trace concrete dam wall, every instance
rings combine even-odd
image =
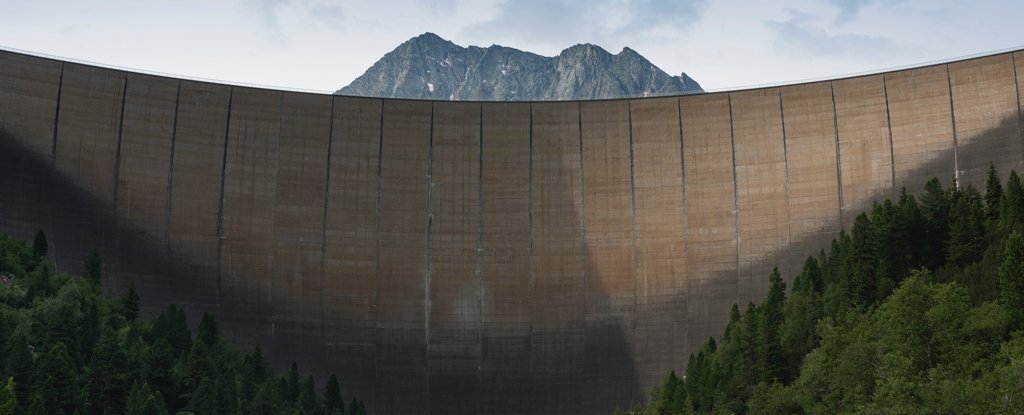
[[[267,90],[146,75],[0,51],[0,229],[25,239],[44,229],[59,271],[80,272],[84,256],[95,247],[104,258],[104,290],[120,293],[133,281],[149,313],[176,302],[196,321],[203,310],[216,314],[227,337],[246,346],[261,346],[280,369],[294,361],[320,379],[337,373],[345,397],[358,396],[376,414],[469,413],[603,413],[642,399],[670,369],[683,370],[689,354],[724,328],[732,304],[761,300],[773,265],[787,278],[876,199],[894,196],[902,186],[916,193],[930,177],[981,186],[991,160],[1004,175],[1024,162],[1020,109],[1024,51],[887,73],[787,86],[688,96],[577,102],[493,103],[370,99]]]

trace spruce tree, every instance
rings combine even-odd
[[[297,405],[303,415],[317,415],[320,411],[320,407],[316,393],[312,376],[308,376],[303,382],[297,400]]]
[[[197,341],[205,343],[208,347],[212,347],[213,345],[217,344],[219,337],[217,324],[215,318],[208,313],[204,313],[198,328]]]
[[[1014,231],[1008,238],[1004,247],[1003,258],[998,270],[1000,294],[1001,301],[1018,320],[1024,315],[1024,238],[1019,231]]]
[[[1020,222],[1022,214],[1024,210],[1024,189],[1022,186],[1020,178],[1016,172],[1011,170],[1009,177],[1006,184],[1000,206],[1000,221],[1004,228],[1009,229]]]
[[[769,277],[769,291],[761,309],[760,315],[762,320],[759,329],[757,341],[758,366],[759,380],[770,383],[776,381],[780,378],[782,362],[784,360],[779,341],[779,330],[783,320],[782,308],[785,301],[785,284],[782,280],[777,267],[775,267]]]
[[[43,393],[46,398],[44,402],[46,411],[50,413],[56,413],[60,411],[66,414],[74,412],[80,405],[81,390],[79,386],[79,377],[75,370],[77,366],[69,354],[67,348],[63,342],[57,342],[40,358],[36,369],[37,375],[35,383],[35,391]]]
[[[38,259],[42,258],[46,256],[48,251],[48,244],[47,239],[43,231],[39,230],[36,234],[33,241],[33,255]]]
[[[34,361],[29,347],[29,343],[27,333],[17,331],[5,356],[6,368],[5,373],[12,377],[15,383],[16,400],[26,405],[29,401],[29,397],[34,383],[33,375],[34,371]]]
[[[1000,210],[1000,205],[1003,193],[1003,188],[994,164],[990,162],[990,167],[988,171],[984,200],[985,200],[985,216],[988,221],[993,222],[999,220]]]
[[[336,376],[332,374],[327,382],[324,394],[324,407],[326,415],[343,415],[344,413],[345,403],[341,395],[338,380]]]
[[[86,280],[91,282],[98,286],[101,282],[102,276],[102,266],[100,257],[97,251],[94,248],[86,258],[83,276]]]
[[[128,290],[121,299],[121,302],[124,310],[124,314],[127,321],[134,321],[138,316],[140,309],[140,299],[136,290],[134,281],[131,281]]]

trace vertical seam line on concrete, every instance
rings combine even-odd
[[[683,251],[680,256],[683,260],[683,267],[685,271],[689,262],[687,258],[688,240],[688,201],[687,188],[685,182],[686,177],[685,170],[685,143],[681,104],[682,98],[676,98],[677,110],[677,120],[679,132],[680,166],[680,181],[682,204],[681,210],[682,216],[682,236],[684,253]],[[689,338],[689,326],[687,323],[684,327],[686,332],[682,339],[683,346],[681,350],[687,350]],[[683,283],[683,288],[689,293],[688,285],[690,280],[686,279]],[[681,310],[685,313],[683,320],[688,319],[688,309]],[[673,348],[673,362],[676,360],[675,355],[676,351],[679,347]],[[686,295],[683,296],[685,302]],[[686,305],[688,308],[688,301]]]
[[[382,171],[383,148],[384,138],[384,100],[380,99],[378,142],[377,179],[376,212],[375,210],[375,237],[376,241],[375,254],[375,261],[373,293],[373,307],[374,325],[376,342],[374,358],[377,359],[380,346],[379,336],[382,330],[380,326],[378,307],[380,286],[381,282],[379,273],[381,256],[381,235],[382,189],[383,176]],[[379,378],[379,366],[375,360],[374,369],[374,381],[376,382]]]
[[[839,230],[844,228],[843,210],[845,205],[843,190],[841,160],[841,152],[840,137],[838,125],[838,112],[836,102],[834,87],[834,82],[830,81],[829,84],[833,110],[833,117],[834,139],[835,148],[834,148],[836,163],[836,176],[838,200],[838,208]],[[891,144],[890,149],[891,152]]]
[[[435,103],[431,102],[430,123],[427,158],[426,195],[426,208],[427,222],[425,240],[424,298],[424,346],[425,382],[427,403],[425,407],[430,414],[430,370],[429,366],[430,356],[430,329],[432,304],[431,303],[431,252],[433,211],[432,207],[433,167]]]
[[[738,180],[736,162],[736,150],[733,113],[732,94],[727,94],[729,111],[730,133],[733,179],[734,201],[734,208],[733,212],[734,216],[735,236],[735,263],[736,269],[734,282],[736,286],[735,299],[739,301],[740,271],[741,273],[740,260],[740,246],[741,242],[739,206],[738,203]]]
[[[272,233],[269,260],[269,268],[270,274],[268,278],[270,290],[268,295],[269,299],[267,306],[269,309],[270,331],[272,338],[275,334],[276,330],[276,326],[275,322],[277,318],[275,307],[275,303],[273,299],[275,277],[277,273],[275,272],[276,254],[277,245],[276,216],[278,204],[279,173],[283,124],[284,92],[279,90],[279,105],[277,121],[276,145],[274,153],[274,168],[273,173],[274,177],[271,182],[274,186],[273,197],[271,204],[271,214],[270,225],[272,229]],[[284,312],[289,313],[292,311],[286,308]]]
[[[484,160],[484,119],[483,102],[479,106],[478,156],[477,187],[477,225],[478,229],[476,260],[476,269],[478,288],[477,301],[478,311],[477,350],[478,354],[477,377],[477,385],[482,385],[483,348],[482,341],[483,323],[484,279],[482,267],[483,262],[484,214],[484,204],[483,200],[484,184],[483,172]],[[476,399],[476,412],[480,413],[480,400]]]
[[[582,260],[582,266],[580,271],[582,279],[583,291],[583,314],[582,318],[583,328],[583,333],[582,344],[584,351],[581,355],[581,367],[586,368],[585,353],[587,341],[587,302],[589,294],[586,267],[586,212],[585,202],[586,198],[585,189],[585,173],[583,149],[582,106],[581,102],[577,100],[578,132],[579,177],[580,193],[580,256]]]
[[[320,272],[320,308],[321,314],[320,318],[322,349],[325,356],[327,356],[326,321],[326,307],[325,294],[327,290],[325,289],[326,275],[326,259],[327,243],[326,239],[329,203],[333,140],[335,105],[337,98],[332,96],[331,100],[329,118],[329,125],[327,139],[327,143],[324,190],[323,217],[321,225],[321,249]]]
[[[893,139],[893,135],[890,110],[888,93],[887,88],[887,78],[886,74],[882,74],[883,82],[883,90],[886,112],[889,144],[891,175],[891,191],[895,192],[897,184],[896,177],[896,169],[894,153]]]
[[[637,259],[637,231],[636,208],[636,192],[635,177],[634,154],[634,144],[632,114],[632,100],[627,100],[629,136],[630,175],[631,187],[631,209],[632,244],[633,268],[634,290],[634,310],[632,318],[633,339],[635,344],[636,318],[636,310],[637,296],[636,281],[638,272]]]
[[[1016,53],[1010,53],[1011,59],[1011,63],[1013,67],[1015,92],[1017,101],[1018,137],[1018,144],[1021,144],[1021,152],[1019,160],[1024,160],[1024,127],[1021,126],[1022,121],[1020,95],[1020,86],[1015,58]]]
[[[165,202],[166,200],[165,215],[164,242],[165,242],[168,254],[170,254],[170,233],[173,180],[173,170],[175,154],[176,137],[178,122],[178,117],[180,105],[180,94],[182,81],[178,80],[176,95],[174,112],[171,135],[170,152],[167,173],[167,180]]]
[[[114,233],[117,234],[119,211],[118,206],[120,167],[121,150],[122,144],[124,122],[125,108],[128,86],[128,74],[125,72],[122,83],[122,98],[120,110],[118,130],[117,140],[115,146],[113,173],[113,213],[113,223]]]
[[[959,167],[958,142],[954,102],[952,92],[951,77],[949,71],[949,65],[945,64],[944,66],[947,77],[947,85],[949,97],[952,135],[954,163],[954,185],[956,189],[960,189],[959,176],[960,172]]]
[[[534,232],[533,228],[534,218],[533,193],[533,103],[529,103],[529,129],[528,140],[529,146],[528,169],[529,233],[529,252],[527,256],[528,262],[528,293],[531,314],[533,314],[535,310],[535,300],[534,296],[535,274],[533,265],[534,243]],[[534,319],[531,315],[529,336],[530,346],[530,370],[534,370],[534,360],[533,328]]]
[[[217,287],[218,307],[223,306],[223,289],[222,285],[223,265],[223,246],[225,238],[224,231],[224,215],[225,193],[226,171],[231,123],[233,98],[234,86],[229,88],[229,96],[227,108],[227,112],[220,179],[220,194],[218,212],[217,237],[218,238],[217,257]]]
[[[786,194],[787,212],[786,210],[787,218],[787,234],[782,246],[782,250],[789,246],[792,239],[792,223],[791,219],[792,213],[792,202],[791,187],[788,160],[788,145],[785,119],[785,115],[782,90],[781,87],[778,91],[779,108],[782,132],[782,137],[784,160],[784,170]],[[787,267],[783,270],[788,274],[793,273],[789,266],[790,265],[787,260],[782,266]]]
[[[60,110],[62,94],[65,63],[61,61],[61,67],[58,86],[57,97],[54,115],[54,126],[53,131],[51,152],[50,156],[51,160],[51,165],[55,170],[56,166],[57,145],[58,139],[58,134],[60,114]]]

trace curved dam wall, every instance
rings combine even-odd
[[[1004,175],[1024,162],[1020,110],[1024,51],[875,75],[779,87],[676,97],[574,102],[488,103],[370,99],[267,90],[152,76],[0,51],[0,229],[26,239],[43,228],[59,270],[80,273],[84,256],[95,247],[104,258],[104,289],[118,293],[134,281],[149,313],[177,302],[196,320],[202,311],[216,312],[226,336],[246,346],[261,346],[280,368],[294,360],[321,380],[337,373],[346,399],[355,394],[379,414],[464,413],[598,413],[641,400],[670,369],[683,370],[689,354],[724,328],[732,304],[761,300],[771,268],[778,265],[787,278],[876,199],[894,196],[902,186],[916,193],[930,177],[982,186],[991,160]]]

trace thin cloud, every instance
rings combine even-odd
[[[815,16],[789,9],[789,18],[783,21],[766,21],[766,25],[775,36],[776,47],[780,50],[796,51],[802,54],[818,56],[849,56],[876,57],[891,56],[906,51],[907,47],[889,38],[878,36],[865,35],[853,33],[843,33],[833,34],[824,28],[815,24]]]

